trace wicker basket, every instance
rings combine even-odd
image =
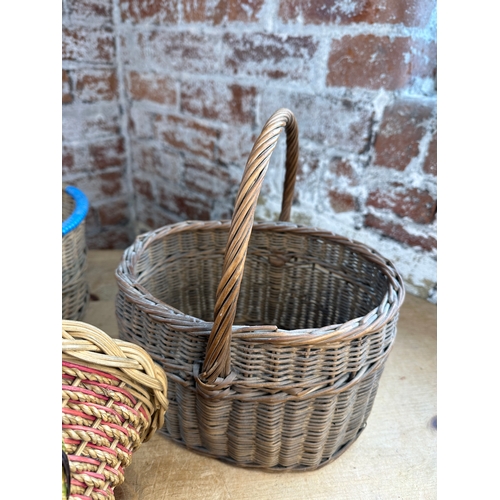
[[[164,371],[152,361],[150,356],[141,348],[130,343],[112,339],[107,334],[91,325],[82,322],[62,320],[62,432],[63,444],[69,464],[71,499],[114,500],[114,488],[124,481],[124,468],[130,464],[133,452],[163,425],[167,403],[167,383]]]
[[[85,234],[85,218],[88,211],[88,201],[84,193],[74,186],[67,186],[62,189],[62,319],[79,320],[83,318],[89,298],[89,287],[86,279],[87,253]]]
[[[338,457],[363,431],[374,401],[382,371],[394,341],[399,310],[404,298],[404,284],[393,264],[369,247],[329,232],[288,223],[295,182],[298,154],[298,127],[293,113],[281,108],[268,120],[252,149],[237,196],[232,221],[190,221],[170,225],[142,235],[125,251],[116,273],[119,290],[116,305],[120,337],[143,346],[164,369],[169,380],[169,407],[163,432],[189,449],[239,465],[274,470],[313,470]],[[254,210],[269,160],[282,130],[287,136],[285,185],[280,223],[254,223]]]

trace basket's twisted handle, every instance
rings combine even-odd
[[[292,112],[283,108],[275,112],[265,124],[253,147],[246,165],[237,196],[224,257],[222,278],[217,289],[213,328],[209,337],[204,363],[200,375],[205,382],[212,384],[220,377],[225,378],[230,374],[230,353],[231,333],[236,311],[237,303],[250,235],[252,230],[256,205],[269,162],[281,132],[285,129],[287,141],[286,162],[286,171],[280,221],[289,221],[298,164],[298,128],[296,120]]]

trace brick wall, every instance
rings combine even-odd
[[[63,15],[63,179],[74,182],[88,193],[93,208],[88,221],[90,245],[98,248],[127,246],[135,233],[185,219],[216,219],[229,217],[246,158],[266,119],[279,107],[290,107],[299,121],[301,161],[292,221],[321,227],[370,244],[395,262],[406,279],[408,291],[436,302],[436,174],[436,58],[435,1],[425,0],[342,0],[327,2],[316,0],[78,0],[65,1]],[[283,172],[284,146],[280,140],[265,181],[257,211],[259,219],[276,219],[279,211]]]

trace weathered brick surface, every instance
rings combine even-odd
[[[185,185],[191,191],[206,196],[208,200],[214,201],[220,197],[226,197],[231,188],[229,172],[224,167],[201,161],[186,160],[185,165]]]
[[[73,97],[71,88],[72,88],[69,72],[63,69],[62,72],[62,104],[67,104],[73,101]]]
[[[437,201],[429,192],[415,188],[406,189],[402,186],[392,184],[385,189],[379,189],[369,193],[366,203],[367,206],[382,209],[388,209],[400,217],[408,217],[416,222],[420,224],[429,224],[434,221],[437,208]]]
[[[90,163],[95,170],[104,170],[111,167],[120,167],[124,169],[125,161],[125,151],[124,138],[121,136],[110,138],[110,139],[89,145],[89,155]]]
[[[142,228],[139,232],[143,232],[160,228],[164,226],[180,222],[183,218],[171,212],[166,211],[155,202],[151,202],[141,196],[137,196],[137,205],[136,203],[137,219],[138,223],[141,224]]]
[[[130,221],[129,212],[129,205],[126,199],[119,200],[111,201],[103,205],[98,207],[97,211],[100,223],[103,226],[127,225]]]
[[[215,152],[215,143],[217,139],[217,131],[199,121],[175,115],[166,115],[168,116],[158,118],[155,124],[155,134],[156,138],[179,150],[187,151],[195,155],[199,155],[206,158],[213,159]]]
[[[358,87],[370,89],[377,89],[396,90],[405,86],[409,81],[411,76],[410,53],[412,41],[409,37],[395,37],[368,35],[359,35],[355,36],[345,36],[338,40],[333,40],[331,45],[328,62],[327,86]]]
[[[297,82],[305,82],[309,80],[312,67],[311,61],[318,48],[318,42],[311,36],[303,36],[281,35],[262,33],[257,33],[237,35],[232,33],[226,33],[223,38],[225,57],[223,73],[235,75],[264,76],[273,79],[292,79]]]
[[[115,55],[114,35],[112,29],[108,27],[94,27],[79,26],[75,27],[63,27],[62,36],[62,56],[63,60],[72,61],[98,63],[109,63],[113,62]]]
[[[196,220],[210,220],[210,214],[212,205],[212,201],[207,199],[207,197],[189,190],[183,192],[172,189],[168,186],[159,186],[159,205],[163,208],[172,213],[177,214],[183,219]]]
[[[329,190],[329,202],[334,212],[339,213],[351,211],[356,211],[358,207],[357,199],[353,194],[347,193],[335,189]]]
[[[73,22],[77,21],[80,22],[91,22],[112,23],[113,0],[67,0],[66,2],[69,10],[69,14]]]
[[[380,0],[376,2],[368,0],[354,0],[347,2],[340,1],[328,2],[321,0],[280,0],[279,13],[280,20],[286,21],[296,21],[300,18],[304,23],[319,24],[328,24],[335,23],[340,24],[363,23],[375,24],[376,23],[403,24],[407,26],[425,26],[428,22],[431,14],[435,6],[435,2],[431,0]]]
[[[179,184],[183,175],[184,165],[182,156],[178,153],[166,150],[162,146],[155,143],[139,141],[133,141],[131,145],[132,157],[132,167],[134,171],[153,176],[156,184],[168,183],[171,184]]]
[[[228,123],[240,125],[244,124],[253,125],[255,121],[256,103],[256,98],[257,92],[255,87],[244,86],[237,84],[228,84],[221,82],[209,81],[183,82],[181,86],[181,111],[208,119],[219,120]]]
[[[80,186],[89,197],[92,207],[88,217],[89,245],[96,248],[120,248],[132,243],[134,229],[154,228],[187,219],[204,220],[230,217],[235,196],[248,155],[264,123],[277,108],[291,108],[299,124],[300,156],[292,219],[336,232],[344,227],[349,236],[380,243],[403,268],[413,270],[403,277],[410,293],[434,288],[434,270],[415,269],[419,254],[437,253],[436,230],[436,70],[435,0],[357,0],[326,2],[313,0],[66,0],[63,5],[63,55],[62,100],[63,136],[62,177]],[[274,216],[281,201],[285,151],[283,134],[272,158],[259,203],[260,215]],[[119,8],[118,26],[114,26],[114,5]],[[120,61],[114,49],[118,41]]]
[[[375,141],[375,164],[402,171],[407,167],[410,161],[418,155],[420,143],[425,133],[434,109],[434,104],[429,105],[424,101],[412,99],[399,99],[385,109],[380,128]]]
[[[242,124],[237,126],[225,125],[223,124],[219,132],[218,140],[216,146],[215,156],[217,161],[226,164],[237,164],[243,167],[246,163],[254,143],[258,136],[257,132],[250,125]]]
[[[120,4],[121,16],[123,21],[129,21],[135,23],[142,23],[142,22],[158,24],[175,24],[178,20],[178,4],[179,0],[120,0]]]
[[[435,131],[429,144],[423,167],[424,172],[432,175],[437,176],[437,133]]]
[[[144,32],[132,29],[122,40],[124,63],[135,69],[140,68],[145,71],[154,70],[163,73],[175,71],[199,74],[214,74],[220,70],[221,50],[221,35],[186,31],[162,31],[153,29]]]
[[[118,95],[116,69],[93,69],[77,70],[73,71],[75,82],[75,89],[74,93],[77,99],[83,102],[109,101],[117,99]]]
[[[298,92],[278,91],[267,92],[261,97],[260,116],[268,117],[280,107],[286,107],[292,110],[297,118],[301,137],[325,145],[334,147],[342,150],[360,153],[367,148],[370,137],[370,129],[373,112],[370,103],[353,101],[348,99],[340,99],[325,95],[314,95]]]
[[[63,106],[62,111],[62,119],[63,141],[73,141],[92,140],[96,138],[119,134],[120,130],[120,119],[119,110],[116,104],[108,103],[96,103],[98,104],[86,105],[75,108],[72,106]]]
[[[216,25],[229,21],[255,22],[258,21],[260,12],[265,0],[183,0],[184,21],[189,22],[207,22]]]
[[[153,139],[155,135],[155,122],[159,119],[159,115],[146,109],[139,103],[133,102],[129,109],[129,131],[134,137],[144,139]]]
[[[409,233],[403,224],[390,221],[385,221],[372,214],[366,214],[364,222],[367,227],[374,228],[380,231],[385,235],[393,239],[413,247],[420,247],[426,251],[432,251],[437,249],[437,241],[435,237],[430,235],[424,236]]]
[[[344,184],[351,187],[356,186],[360,184],[360,176],[357,171],[354,165],[348,159],[337,157],[335,157],[330,160],[329,165],[329,172],[339,179],[341,179]]]
[[[129,98],[133,100],[141,101],[145,100],[155,102],[161,104],[175,105],[177,100],[177,93],[175,80],[167,76],[153,73],[140,73],[136,71],[129,72],[128,85]]]
[[[147,178],[141,178],[137,176],[133,178],[134,191],[143,196],[148,200],[153,201],[154,199],[152,180]]]
[[[133,241],[133,237],[130,228],[126,226],[115,226],[100,227],[98,233],[91,233],[87,232],[87,236],[86,240],[89,248],[100,249],[126,249]]]
[[[435,41],[430,41],[419,39],[411,41],[410,60],[410,69],[412,77],[429,78],[434,80],[434,89],[436,91],[435,84],[437,69],[437,45]]]

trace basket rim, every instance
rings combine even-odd
[[[72,185],[64,187],[64,192],[74,199],[75,205],[74,210],[68,218],[62,222],[62,236],[64,236],[79,226],[83,221],[88,213],[89,203],[87,198],[83,191]]]
[[[295,232],[299,234],[314,236],[343,244],[360,254],[378,266],[388,279],[388,290],[379,305],[363,316],[351,319],[343,323],[314,328],[288,330],[279,328],[275,325],[233,325],[232,334],[234,338],[256,341],[292,345],[320,344],[333,340],[352,340],[375,331],[396,317],[405,298],[405,289],[402,277],[392,262],[377,251],[366,244],[341,236],[326,230],[287,222],[254,222],[252,231],[264,231]],[[189,220],[165,226],[139,235],[132,244],[123,252],[121,260],[115,272],[118,287],[125,295],[139,303],[158,322],[169,322],[173,313],[176,317],[176,325],[178,329],[207,335],[206,330],[210,331],[213,323],[182,312],[152,295],[139,281],[135,270],[135,266],[145,250],[153,243],[171,234],[187,231],[207,231],[213,229],[229,229],[231,220],[207,221],[195,221]]]

